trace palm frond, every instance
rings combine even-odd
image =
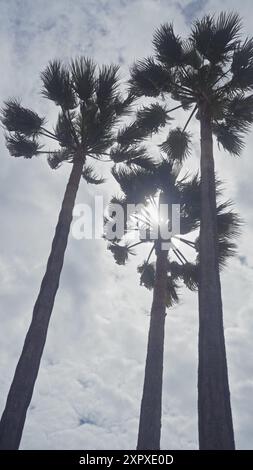
[[[68,118],[65,114],[65,113],[60,112],[58,116],[58,118],[54,131],[55,135],[59,141],[60,145],[64,147],[73,147],[75,146],[75,142],[73,134],[73,130],[71,124],[71,122],[74,127],[74,119],[75,115],[73,111],[69,114],[70,120]]]
[[[53,169],[57,169],[61,166],[63,162],[68,161],[72,162],[74,155],[70,153],[67,149],[61,149],[63,150],[56,151],[52,153],[49,154],[48,159],[48,163],[52,170]]]
[[[183,56],[182,42],[179,36],[176,36],[173,29],[173,25],[166,23],[159,27],[156,31],[153,37],[153,44],[155,48],[156,54],[157,59],[162,63],[169,67],[181,65]]]
[[[173,277],[168,275],[167,277],[166,296],[166,305],[168,308],[179,302],[179,297],[177,292],[179,287],[175,279],[173,279]]]
[[[247,91],[253,89],[253,64],[247,67],[241,68],[240,72],[236,73],[234,73],[233,77],[230,83],[230,87],[235,89]]]
[[[108,102],[108,105],[102,108],[100,108],[96,116],[97,126],[110,132],[117,123],[119,118],[115,110],[115,102],[113,99],[111,103]]]
[[[173,279],[178,280],[182,277],[182,273],[183,265],[178,263],[177,261],[171,261],[169,258],[168,262],[167,271],[168,271],[168,275],[170,275]]]
[[[152,290],[154,288],[155,276],[155,264],[153,263],[148,263],[146,260],[143,264],[138,266],[137,270],[140,275],[140,285],[144,285],[148,290]]]
[[[216,34],[218,33],[222,33],[224,37],[223,40],[224,44],[227,45],[231,44],[231,42],[237,40],[242,27],[241,19],[237,13],[227,13],[223,11],[224,12],[221,12],[216,20],[215,25]]]
[[[155,97],[159,96],[163,92],[171,90],[171,74],[165,68],[158,64],[152,58],[148,58],[137,62],[132,66],[131,71],[131,77],[130,82],[131,90],[134,95],[138,97],[145,96],[151,97]]]
[[[18,100],[13,99],[5,102],[4,107],[1,111],[1,120],[6,129],[10,132],[16,132],[21,133],[29,137],[30,136],[38,134],[45,121],[45,119],[38,116],[38,114],[27,108],[22,107]]]
[[[97,103],[100,110],[107,108],[108,105],[111,105],[112,100],[116,98],[119,85],[119,75],[118,77],[119,67],[116,65],[112,65],[108,66],[104,64],[99,70],[98,76],[96,84],[96,91]]]
[[[188,174],[187,173],[184,177],[177,181],[177,185],[180,191],[181,200],[181,204],[200,206],[200,199],[201,195],[200,190],[200,179],[198,173],[196,174],[190,178],[188,178]]]
[[[237,43],[240,31],[241,31],[241,19],[237,13],[229,13],[221,12],[217,19],[215,23],[215,27],[214,42],[212,46],[213,49],[217,48],[221,58],[222,59],[224,55],[231,51],[233,51],[235,46]]]
[[[133,250],[130,247],[129,249],[129,244],[121,245],[120,245],[116,243],[112,243],[108,245],[108,250],[111,251],[116,262],[116,264],[121,265],[125,265],[129,257],[129,255],[133,255],[135,254]]]
[[[110,154],[111,159],[115,163],[124,163],[129,166],[136,165],[141,167],[147,170],[151,170],[155,169],[156,162],[148,154],[147,150],[145,146],[140,146],[122,147],[119,145],[111,149]]]
[[[131,92],[131,90],[125,98],[124,98],[119,94],[115,97],[114,104],[114,109],[117,116],[126,116],[130,114],[132,109],[132,106],[136,98],[135,97]]]
[[[181,105],[183,110],[188,111],[191,107],[194,102],[195,104],[195,98],[183,92],[180,88],[176,87],[172,87],[170,94],[171,94],[171,98],[176,101],[179,101]]]
[[[93,135],[89,135],[89,137],[87,140],[87,147],[88,149],[90,154],[95,156],[96,159],[98,155],[101,155],[103,154],[110,148],[114,141],[114,138],[112,132],[107,131],[103,129],[97,129],[97,131]]]
[[[210,96],[210,111],[212,115],[213,121],[219,121],[217,122],[223,121],[226,116],[228,116],[228,104],[229,100],[224,97],[224,96],[214,93]],[[234,98],[234,93],[233,96]]]
[[[71,66],[71,76],[74,89],[80,99],[85,102],[92,98],[95,91],[96,81],[96,77],[95,75],[96,65],[90,58],[82,57],[72,61]]]
[[[83,170],[82,173],[83,178],[85,179],[88,184],[92,184],[96,185],[103,184],[105,181],[105,179],[101,177],[98,176],[91,165],[86,165]]]
[[[41,77],[43,84],[42,94],[48,99],[54,101],[58,105],[67,110],[72,109],[76,107],[76,102],[74,90],[71,83],[69,72],[60,61],[56,60],[55,61],[51,61],[44,71],[42,72]]]
[[[177,161],[181,163],[189,156],[190,152],[190,134],[183,130],[179,127],[171,130],[165,142],[160,145],[161,149],[167,154],[168,158],[173,161]]]
[[[186,74],[182,69],[179,73],[178,76],[180,80],[181,85],[190,89],[197,93],[202,89],[207,90],[212,88],[213,83],[217,81],[220,76],[221,76],[223,71],[222,67],[218,64],[207,64],[202,65],[198,70],[192,68],[188,69]],[[189,98],[193,100],[192,101],[196,102],[196,98]]]
[[[229,200],[224,202],[217,205],[217,226],[218,234],[219,238],[230,240],[239,236],[242,223],[242,220],[236,212],[232,210],[233,203]]]
[[[16,133],[13,135],[6,135],[6,145],[11,155],[15,157],[20,157],[29,158],[29,159],[38,154],[38,152],[41,148],[40,144],[34,139],[36,138],[30,139],[22,134]]]
[[[125,206],[127,203],[125,196],[120,196],[116,195],[112,197],[110,201],[110,204],[117,204],[123,206]]]
[[[193,47],[205,58],[209,59],[209,53],[215,30],[214,19],[211,15],[205,15],[201,20],[197,20],[194,24],[192,30],[190,39],[193,44]]]
[[[137,126],[145,130],[149,133],[158,132],[158,130],[166,125],[169,120],[172,120],[172,118],[168,116],[168,111],[166,107],[161,105],[158,103],[153,103],[149,106],[146,106],[141,109],[137,111],[136,120]]]
[[[253,39],[251,38],[246,38],[246,39],[243,43],[239,41],[234,51],[233,57],[232,60],[231,69],[234,74],[236,74],[240,73],[243,68],[247,68],[248,66],[253,64]]]
[[[189,206],[187,208],[185,207],[181,207],[180,214],[180,232],[183,236],[190,233],[198,228],[199,228],[200,222],[199,218],[195,211],[193,209],[193,212]]]
[[[199,268],[198,264],[188,262],[183,265],[182,274],[182,279],[185,285],[188,289],[192,291],[196,291],[198,289],[199,283]]]
[[[169,262],[168,267],[169,271],[171,274],[172,278],[177,279],[181,279],[184,283],[187,288],[192,291],[196,291],[198,289],[199,279],[199,265],[194,263],[189,262],[182,264],[178,264],[177,262],[173,261],[174,262]]]
[[[237,253],[237,248],[236,244],[232,242],[227,239],[223,239],[222,237],[219,238],[218,247],[218,255],[219,265],[221,269],[225,267],[227,262],[229,258],[236,255]]]
[[[80,133],[82,142],[88,151],[96,156],[101,155],[114,143],[115,139],[113,133],[113,128],[115,121],[115,114],[113,106],[113,102],[107,102],[107,106],[100,110],[97,104],[93,101],[89,103],[83,103],[81,107],[81,116],[79,124]]]
[[[242,220],[236,212],[232,210],[233,203],[229,200],[218,204],[216,209],[217,219],[218,243],[218,259],[221,270],[226,264],[227,259],[237,254],[237,245],[233,241],[240,233],[240,229],[242,225]],[[199,237],[195,242],[196,250],[199,254]],[[197,261],[199,262],[199,255],[198,253]]]
[[[183,43],[182,62],[185,66],[189,66],[196,70],[198,70],[203,64],[203,60],[201,56],[198,51],[194,48],[191,41],[184,41]]]
[[[244,143],[239,132],[235,128],[224,123],[213,123],[213,131],[216,136],[218,143],[227,151],[231,154],[236,156],[240,155],[240,154],[244,147]]]
[[[136,158],[143,158],[148,157],[148,155],[147,150],[145,146],[139,146],[123,147],[119,145],[118,145],[110,150],[110,157],[115,163],[126,162],[130,160],[134,160]]]
[[[201,196],[200,179],[198,174],[189,179],[185,179],[178,182],[178,186],[180,197],[181,218],[180,222],[181,226],[181,233],[188,233],[193,230],[199,227],[200,219],[201,215],[200,211],[201,205],[200,206]]]
[[[196,21],[192,30],[191,40],[201,54],[213,64],[221,62],[228,59],[228,54],[233,51],[237,42],[239,33],[241,28],[241,22],[238,15],[233,13],[227,14],[222,12],[215,21],[214,16],[207,15],[201,20]]]
[[[197,174],[191,179],[187,175],[179,180],[178,175],[180,168],[170,161],[165,160],[156,166],[156,171],[155,169],[157,187],[162,190],[161,199],[162,203],[167,204],[170,211],[172,204],[180,204],[180,232],[182,235],[187,234],[198,228],[200,223],[200,180]]]
[[[155,160],[151,157],[147,155],[148,156],[140,156],[135,158],[131,160],[131,159],[126,162],[126,166],[127,165],[131,167],[134,165],[135,165],[149,171],[155,171],[157,164]]]
[[[156,180],[159,187],[163,192],[163,199],[166,198],[168,199],[165,202],[173,203],[172,198],[173,197],[172,192],[177,191],[177,186],[176,181],[178,176],[179,170],[178,165],[173,162],[166,159],[162,158],[160,162],[157,165],[155,171]]]
[[[164,127],[169,119],[172,119],[168,115],[168,113],[165,107],[158,104],[158,103],[154,103],[149,106],[144,107],[137,112],[136,116],[136,120],[132,123],[123,127],[118,131],[117,140],[120,145],[124,147],[127,147],[131,145],[135,145],[142,140],[146,138],[159,130],[160,127]]]
[[[136,144],[148,136],[147,130],[138,126],[136,122],[134,122],[130,124],[122,127],[118,132],[117,137],[117,141],[121,146],[126,147],[131,146]]]
[[[120,196],[116,195],[111,198],[109,206],[110,217],[113,218],[116,216],[115,208],[115,204],[116,206],[120,206],[123,208],[125,216],[126,216],[127,212],[127,206],[128,202],[125,196]]]
[[[246,96],[241,93],[231,99],[228,104],[227,109],[227,113],[226,122],[229,127],[233,127],[239,131],[247,131],[249,126],[253,123],[253,95]]]
[[[155,276],[156,272],[155,263],[149,263],[145,261],[142,265],[138,266],[137,270],[140,275],[140,284],[146,287],[148,290],[152,290],[154,288],[155,280]],[[179,302],[179,298],[177,292],[179,287],[176,281],[176,276],[172,276],[170,272],[167,276],[166,295],[166,307],[170,307]]]
[[[174,164],[172,162],[168,162],[171,166],[171,170],[165,171],[166,177],[159,178],[159,185],[163,192],[163,197],[162,201],[170,206],[173,204],[180,204],[180,232],[182,235],[187,234],[198,228],[200,223],[200,181],[197,175],[190,179],[189,179],[187,175],[179,180],[178,177],[178,169],[174,168]],[[164,165],[166,169],[165,163]]]
[[[147,197],[155,194],[158,188],[156,179],[153,172],[145,170],[142,168],[137,167],[129,169],[125,164],[124,166],[119,168],[115,166],[112,169],[112,174],[120,186],[122,191],[127,197],[129,203],[135,203],[133,204],[143,203]]]
[[[122,209],[124,214],[124,225],[122,228],[122,233],[119,232],[119,228],[118,226],[117,232],[117,236],[123,237],[125,232],[128,230],[129,213],[128,212],[128,201],[126,197],[127,196],[118,196],[116,195],[111,198],[109,205],[109,210],[110,218],[114,220],[117,215],[117,211],[116,209],[119,205]]]
[[[244,90],[245,91],[253,89],[253,38],[247,38],[243,43],[239,42],[235,48],[234,52],[231,66],[231,70],[233,75],[231,80],[229,84],[232,89]]]

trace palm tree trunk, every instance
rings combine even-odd
[[[140,415],[137,450],[153,449],[160,450],[161,421],[162,393],[163,367],[164,341],[164,333],[166,310],[166,292],[167,270],[167,263],[168,251],[157,248],[156,275],[153,296],[148,343],[143,392]]]
[[[199,438],[200,449],[218,450],[235,449],[227,367],[223,321],[221,290],[218,257],[218,243],[217,230],[215,176],[213,150],[211,117],[205,106],[200,109],[201,133],[201,216],[200,239],[200,274],[199,297],[199,354],[198,387]]]
[[[25,341],[23,348],[14,376],[7,399],[6,405],[0,423],[0,449],[18,449],[20,442],[28,408],[31,400],[35,383],[38,373],[41,359],[46,339],[48,327],[60,278],[72,217],[72,213],[79,184],[82,172],[83,164],[81,159],[74,162],[65,193],[58,221],[46,270],[41,286],[39,294],[34,307],[32,319]]]

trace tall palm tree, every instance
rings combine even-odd
[[[114,142],[114,129],[120,117],[128,111],[132,99],[130,95],[123,99],[119,92],[118,67],[113,65],[97,68],[91,59],[80,58],[67,67],[58,61],[51,62],[42,74],[43,95],[60,107],[57,123],[53,131],[45,127],[45,120],[29,109],[22,107],[19,101],[14,99],[6,102],[2,111],[2,122],[7,132],[6,141],[11,156],[29,158],[43,154],[47,155],[49,164],[53,170],[65,162],[71,163],[71,170],[60,212],[45,273],[34,308],[32,319],[10,389],[0,424],[0,449],[15,449],[19,447],[28,407],[30,403],[41,360],[49,323],[60,278],[72,217],[72,213],[81,177],[88,183],[97,185],[105,181],[95,171],[89,160],[103,160],[104,155]],[[42,150],[40,138],[49,138],[56,145],[55,150]]]
[[[118,67],[113,65],[98,68],[92,60],[82,57],[67,66],[58,61],[51,62],[42,74],[43,95],[60,107],[57,123],[53,131],[45,127],[45,120],[29,109],[22,107],[18,100],[7,101],[2,111],[2,122],[6,130],[6,142],[11,156],[29,158],[40,155],[47,155],[50,168],[56,169],[65,162],[70,163],[72,167],[62,204],[44,278],[34,308],[32,319],[10,389],[0,424],[0,449],[18,449],[27,413],[38,373],[50,319],[59,282],[72,218],[72,213],[81,177],[89,184],[99,185],[105,180],[98,175],[90,161],[95,160],[110,162],[119,159],[119,142],[126,155],[121,157],[122,161],[128,157],[129,148],[133,153],[137,142],[149,136],[164,126],[169,118],[165,107],[157,104],[144,107],[138,114],[133,124],[119,128],[119,121],[131,112],[131,106],[134,100],[133,94],[121,95]],[[41,137],[51,139],[57,146],[55,150],[42,149]]]
[[[110,227],[117,222],[114,203],[119,202],[125,209],[129,202],[137,204],[142,203],[146,204],[141,211],[133,214],[134,224],[128,223],[122,233],[122,237],[116,236],[110,231],[106,233],[112,240],[108,246],[117,264],[124,265],[135,247],[143,243],[151,243],[151,248],[146,261],[137,270],[141,275],[141,283],[149,289],[153,289],[153,300],[151,310],[143,392],[141,405],[137,449],[160,449],[162,393],[164,342],[164,335],[166,312],[166,307],[170,307],[179,300],[177,292],[180,279],[189,289],[194,290],[198,288],[199,271],[198,260],[189,263],[180,247],[186,245],[197,252],[199,243],[184,238],[199,226],[200,212],[200,183],[197,176],[190,180],[185,178],[178,179],[178,172],[172,162],[163,159],[159,162],[153,163],[153,169],[148,159],[148,169],[141,169],[133,162],[128,166],[114,167],[113,173],[125,196],[112,199],[111,213],[113,217],[105,222]],[[239,221],[237,215],[228,209],[229,203],[222,203],[217,208],[217,218],[219,230],[219,260],[222,265],[228,256],[233,254],[235,246],[231,241],[231,237],[236,234]],[[164,238],[164,228],[171,230],[171,222],[172,204],[180,204],[180,233]],[[128,239],[133,230],[140,229],[140,241],[133,243]],[[160,204],[166,204],[168,208],[169,219],[161,219],[160,214]],[[142,234],[144,228],[149,236],[143,239]],[[155,262],[149,261],[155,254]],[[169,242],[168,248],[162,244]],[[142,163],[145,166],[144,159]]]
[[[190,135],[186,130],[194,114],[200,123],[201,148],[200,162],[201,178],[200,267],[199,302],[199,358],[198,381],[199,443],[201,449],[235,449],[224,334],[222,304],[218,256],[218,239],[216,214],[215,171],[213,151],[213,135],[215,135],[219,144],[232,155],[239,155],[243,148],[243,134],[248,131],[253,119],[253,95],[249,93],[253,90],[253,39],[241,37],[241,22],[237,14],[222,13],[217,17],[207,15],[201,20],[194,23],[189,37],[186,41],[175,35],[172,24],[164,24],[154,33],[153,42],[155,51],[154,56],[136,63],[132,69],[131,86],[136,96],[167,96],[181,103],[173,109],[182,108],[191,111],[184,127],[171,130],[163,146],[169,157],[181,161],[186,157],[190,139]]]

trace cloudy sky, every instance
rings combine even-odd
[[[60,284],[38,379],[28,414],[21,444],[22,449],[135,449],[146,351],[151,294],[139,286],[136,267],[141,258],[133,258],[126,267],[116,267],[104,241],[75,240],[70,237]],[[0,90],[1,103],[12,96],[22,97],[23,105],[32,107],[53,123],[56,113],[54,106],[41,97],[39,75],[50,59],[59,58],[65,60],[82,55],[91,56],[99,63],[120,63],[122,80],[128,79],[128,68],[132,61],[151,53],[151,40],[154,29],[165,21],[173,22],[177,32],[186,36],[191,20],[206,12],[220,12],[219,0],[74,0],[0,0],[0,55],[1,59]],[[0,407],[2,411],[31,316],[33,307],[44,271],[70,166],[52,171],[43,157],[29,161],[9,157],[1,131],[0,199],[1,229],[0,277],[1,301],[0,365]],[[231,260],[222,277],[225,329],[236,442],[239,449],[253,449],[253,306],[253,249],[252,180],[253,168],[252,151],[253,137],[251,133],[241,158],[232,158],[216,149],[216,167],[219,175],[225,182],[227,196],[236,200],[236,207],[245,223],[239,242],[238,257]],[[180,305],[168,311],[166,323],[166,342],[164,374],[162,449],[197,449],[197,296],[182,289]],[[239,11],[243,18],[245,35],[250,34],[253,8],[251,0],[243,0]],[[194,155],[186,167],[193,170],[198,167],[199,149],[198,125],[193,123]],[[78,193],[78,203],[91,202],[97,190],[83,182]],[[238,9],[236,0],[223,0],[222,6],[224,10]],[[107,200],[112,190],[112,184],[108,182],[101,190]],[[179,124],[186,117],[182,114],[177,114]]]

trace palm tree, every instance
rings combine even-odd
[[[103,66],[98,69],[91,59],[80,58],[67,67],[58,61],[51,62],[42,74],[43,95],[60,107],[57,123],[53,131],[45,127],[45,120],[29,109],[22,107],[19,101],[14,99],[6,102],[2,111],[2,122],[7,132],[6,141],[11,156],[30,158],[44,154],[48,156],[48,164],[54,169],[67,161],[72,167],[63,200],[45,273],[34,308],[32,319],[10,389],[0,424],[0,449],[18,449],[28,408],[30,403],[41,360],[49,323],[60,278],[72,217],[72,213],[81,177],[88,183],[97,185],[104,181],[95,171],[89,160],[103,160],[104,155],[114,142],[114,129],[120,117],[128,112],[132,99],[130,95],[124,99],[119,92],[118,66]],[[58,146],[53,150],[43,150],[39,139],[46,137]]]
[[[198,381],[199,443],[201,449],[235,449],[225,346],[221,292],[218,256],[218,239],[216,213],[215,170],[213,152],[213,134],[219,144],[232,155],[239,155],[243,148],[243,134],[248,131],[253,119],[253,96],[250,92],[253,88],[253,39],[241,37],[241,22],[237,14],[221,13],[217,18],[209,15],[194,23],[189,37],[186,41],[175,35],[172,24],[164,24],[154,33],[153,42],[155,55],[134,64],[131,74],[131,87],[136,96],[168,96],[181,103],[173,109],[182,108],[191,111],[184,127],[172,129],[162,147],[170,158],[181,161],[186,157],[190,139],[190,135],[186,130],[194,114],[200,123],[201,149],[200,161],[201,177],[200,267],[199,300],[199,358]]]
[[[44,278],[34,308],[32,320],[14,376],[0,424],[0,449],[18,449],[27,413],[38,373],[50,319],[59,282],[72,218],[72,213],[81,177],[89,184],[99,185],[105,180],[98,175],[90,161],[110,162],[119,159],[119,143],[126,154],[122,161],[128,157],[128,151],[135,152],[136,143],[156,132],[165,125],[169,118],[166,108],[158,104],[144,107],[138,114],[133,124],[119,128],[120,119],[131,112],[131,106],[135,98],[130,92],[125,97],[120,91],[120,83],[118,73],[118,67],[113,65],[97,68],[96,64],[90,59],[82,57],[72,62],[68,67],[58,61],[51,62],[42,74],[43,95],[60,107],[57,123],[53,131],[45,127],[45,120],[29,109],[22,107],[18,100],[7,101],[2,111],[2,122],[6,130],[6,143],[11,156],[29,158],[40,155],[46,155],[51,168],[56,169],[65,162],[70,163],[72,167],[62,204]],[[41,137],[50,139],[58,147],[54,150],[44,150],[39,140]]]
[[[147,259],[138,269],[141,276],[141,283],[149,289],[153,289],[153,300],[151,310],[144,383],[140,415],[137,449],[160,449],[163,366],[164,340],[164,333],[166,313],[166,307],[170,307],[179,300],[177,292],[180,279],[189,289],[194,290],[198,288],[199,271],[198,259],[190,263],[181,250],[181,246],[187,245],[197,252],[200,243],[184,238],[199,226],[200,212],[200,183],[197,177],[191,179],[183,178],[179,179],[178,170],[173,163],[162,158],[159,162],[153,163],[153,169],[148,159],[148,169],[140,169],[133,161],[127,166],[113,167],[113,173],[122,190],[124,195],[119,198],[113,197],[110,211],[114,217],[106,219],[106,227],[110,227],[115,224],[115,202],[120,203],[125,210],[128,203],[145,204],[141,211],[133,214],[134,225],[128,222],[120,240],[118,233],[114,240],[111,230],[106,232],[105,239],[110,234],[111,241],[108,248],[112,253],[117,264],[124,265],[135,247],[143,243],[152,243]],[[219,230],[219,264],[224,264],[227,257],[234,253],[235,246],[231,241],[231,237],[236,234],[239,221],[237,215],[228,209],[230,202],[221,204],[217,208],[217,218]],[[164,238],[164,227],[171,229],[171,222],[172,204],[180,204],[180,234],[174,234],[168,238]],[[161,219],[160,214],[161,203],[167,205],[170,219]],[[127,239],[134,229],[140,232],[140,240],[134,243]],[[150,263],[151,255],[155,255],[156,261]],[[147,237],[141,237],[145,228]],[[144,159],[141,166],[146,166]],[[168,247],[162,245],[169,242]]]

